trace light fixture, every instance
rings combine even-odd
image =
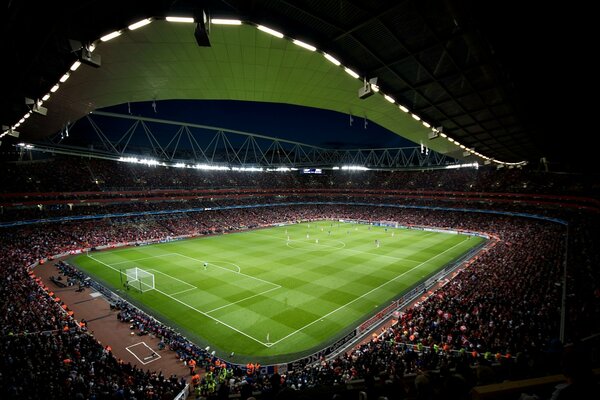
[[[385,100],[386,100],[391,103],[395,103],[395,99],[390,96],[386,94],[384,94],[384,96]]]
[[[70,75],[68,72],[66,73],[58,80],[62,83],[66,82],[69,79]]]
[[[430,124],[424,121],[422,121],[423,126],[427,128],[430,128],[431,126]]]
[[[299,40],[294,39],[292,42],[297,45],[310,51],[316,51],[316,47],[306,43]]]
[[[50,94],[47,94],[43,96],[42,99],[44,101],[45,101],[49,100],[50,96]]]
[[[106,42],[117,37],[121,35],[121,31],[115,31],[113,32],[101,37],[100,39],[102,42]]]
[[[365,77],[363,81],[363,86],[358,89],[358,95],[359,99],[365,99],[369,97],[374,93],[378,91],[379,91],[379,89],[376,84],[378,80],[378,78],[377,77],[373,77],[367,81]],[[377,88],[377,90],[374,89]]]
[[[359,78],[359,74],[354,71],[351,69],[347,67],[344,67],[345,72],[351,76],[357,79]]]
[[[442,132],[440,132],[440,136],[443,138],[447,138],[447,134],[446,134]]]
[[[70,39],[69,42],[73,53],[77,55],[78,60],[73,63],[70,68],[71,72],[77,70],[82,63],[89,65],[96,68],[100,67],[101,63],[101,57],[96,54],[93,55],[92,53],[95,49],[95,45],[92,43],[84,43],[80,41]]]
[[[25,97],[25,104],[29,106],[31,106],[31,111],[41,115],[47,115],[48,110],[47,108],[42,106],[44,101],[40,100],[36,100]]]
[[[404,107],[406,106],[400,105],[399,106],[400,110],[401,110],[406,113],[410,113],[409,112],[408,108]]]
[[[132,24],[128,26],[128,29],[132,31],[147,25],[151,23],[152,21],[152,19],[148,18],[141,20]]]
[[[418,121],[421,119],[419,116],[413,113],[412,115],[411,113],[412,118]]]
[[[222,19],[214,18],[210,20],[212,24],[221,25],[241,25],[242,23],[242,21],[241,20],[233,19]]]
[[[50,90],[50,92],[54,93],[55,92],[59,89],[59,84],[55,84]]]
[[[327,53],[323,53],[324,57],[329,61],[335,65],[337,66],[341,65],[341,62],[329,54]]]
[[[262,25],[257,25],[257,29],[258,29],[273,36],[280,38],[283,38],[284,36],[283,34],[277,31]]]
[[[188,23],[194,23],[194,18],[190,17],[169,16],[168,17],[167,15],[166,20],[169,22]]]

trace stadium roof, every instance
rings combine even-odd
[[[530,18],[532,14],[521,8],[518,13],[503,1],[504,8],[479,2],[371,0],[305,1],[246,0],[117,2],[112,1],[88,1],[44,2],[33,6],[22,2],[10,2],[2,40],[3,54],[10,55],[3,78],[0,113],[1,124],[12,126],[33,106],[24,103],[24,98],[42,99],[78,58],[69,40],[98,43],[96,53],[102,57],[100,68],[80,67],[43,106],[49,109],[46,117],[35,113],[18,128],[26,141],[57,132],[68,121],[73,121],[95,109],[121,103],[157,99],[227,99],[300,104],[364,116],[391,130],[416,142],[427,140],[429,129],[421,123],[427,121],[464,145],[463,149],[441,137],[427,142],[432,149],[459,159],[468,147],[489,157],[508,162],[535,161],[542,157],[567,160],[563,147],[548,139],[548,133],[563,128],[548,106],[555,101],[544,94],[546,74],[537,70],[548,63],[536,57],[552,46],[546,43],[555,38],[546,25]],[[198,15],[203,8],[213,18],[237,18],[249,23],[241,26],[211,25],[210,34],[211,47],[197,47],[192,25],[164,22],[167,15]],[[396,100],[394,105],[377,95],[361,101],[356,94],[361,82],[324,58],[323,52],[334,56],[361,77],[377,77],[380,90]],[[259,23],[319,48],[316,53],[255,29]],[[146,17],[157,17],[152,24],[132,32],[127,26]],[[99,37],[123,28],[127,32],[107,42],[98,42]],[[523,29],[526,24],[540,28],[526,33]],[[411,113],[400,112],[398,104],[405,106]],[[423,121],[416,121],[410,113],[418,115]]]

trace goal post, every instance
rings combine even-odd
[[[143,293],[144,292],[155,289],[155,277],[152,273],[137,267],[125,269],[124,276],[125,281],[124,284],[126,289],[135,289]]]

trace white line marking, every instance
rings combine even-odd
[[[159,293],[173,300],[174,301],[179,303],[202,315],[215,321],[239,333],[244,336],[245,336],[266,347],[270,347],[263,342],[253,337],[226,323],[225,323],[214,317],[209,315],[202,311],[164,292],[160,290],[155,288],[154,290]],[[120,271],[112,266],[94,258],[91,254],[89,257],[115,271],[120,273]]]
[[[222,267],[216,264],[210,264],[208,265],[213,265],[217,267],[218,268],[247,277],[256,280],[275,286],[280,286],[272,282],[267,281],[263,279],[255,277],[252,276],[241,272],[237,272],[237,273],[229,269],[225,268]],[[179,253],[172,253],[186,258],[197,261],[201,262],[203,261],[198,259]]]
[[[294,243],[304,243],[317,247],[327,247],[331,248],[335,250],[341,250],[345,248],[346,247],[346,243],[340,240],[323,240],[323,242],[337,242],[342,244],[342,247],[339,247],[328,245],[324,243],[316,243],[311,241],[307,242],[303,240],[293,240],[287,241],[286,239],[286,245],[291,248],[304,250],[307,248],[305,247],[295,247],[289,244]],[[320,249],[314,249],[315,251]]]
[[[168,254],[157,255],[155,256],[145,257],[137,259],[124,261],[113,263],[111,264],[114,265],[118,265],[122,264],[131,263],[143,260],[161,257],[165,257],[173,255],[175,253],[166,253]]]
[[[351,304],[375,291],[392,282],[412,271],[419,268],[423,265],[445,253],[451,250],[457,246],[469,239],[465,239],[451,247],[416,266],[391,279],[376,287],[372,289],[360,296],[324,315],[318,318],[312,322],[304,326],[282,338],[276,341],[271,343],[271,345],[275,345],[293,335],[297,333],[327,317]]]
[[[241,272],[241,268],[236,264],[231,262],[225,261],[220,260],[219,263],[223,263],[232,265],[237,268],[237,273],[239,273]],[[213,265],[218,267],[221,268],[223,268],[218,265],[219,264],[208,262],[209,265]],[[234,271],[229,271],[232,272]],[[181,255],[180,253],[179,255]]]
[[[170,294],[172,296],[178,295],[184,293],[197,289],[198,288],[194,287],[192,288],[191,288],[180,291]]]
[[[139,343],[126,347],[125,349],[129,352],[140,362],[144,365],[148,364],[157,360],[161,358],[162,357],[144,342],[139,342]],[[156,356],[149,357],[145,357],[144,360],[141,359],[133,352],[130,348],[140,345],[141,344],[143,345],[150,350],[151,354]],[[152,358],[151,361],[146,361],[148,362],[143,361],[149,358]]]
[[[171,276],[167,274],[157,270],[153,269],[147,269],[147,271],[153,271],[157,273],[161,274],[168,277],[172,279],[180,282],[195,289],[197,289],[197,287],[186,282],[177,278]]]
[[[206,312],[208,314],[213,312],[230,306],[250,299],[267,293],[281,288],[281,285],[276,285],[278,286],[254,295],[253,295],[237,301],[221,306]]]
[[[345,248],[346,244],[340,240],[329,240],[331,241],[335,241],[343,243],[344,247],[339,248],[337,247],[318,244],[311,242],[306,243],[310,245],[317,246],[329,247],[335,250],[344,252],[348,252],[371,255],[375,257],[388,258],[397,261],[406,261],[416,263],[420,263],[421,261],[414,260],[409,258],[395,257],[384,254],[379,254],[368,251],[364,251],[355,249]],[[291,240],[285,244],[292,249],[297,249],[302,250],[307,248],[297,247],[291,246],[289,242],[302,242],[302,240]],[[315,249],[315,251],[319,249]]]

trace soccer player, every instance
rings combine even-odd
[[[203,266],[204,268],[202,269],[207,270],[208,263],[206,262],[204,262]]]

